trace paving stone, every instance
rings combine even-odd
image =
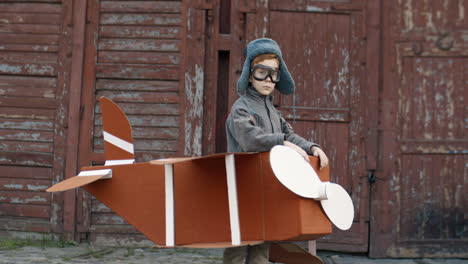
[[[140,248],[118,247],[94,247],[84,243],[77,246],[61,248],[22,247],[11,250],[0,249],[0,264],[34,264],[38,263],[57,264],[73,263],[80,264],[115,264],[113,263],[138,264],[150,263],[159,264],[222,264],[223,249],[163,249],[148,247]],[[319,256],[324,260],[325,264],[467,264],[468,260],[456,259],[370,259],[363,255],[355,255],[325,252],[319,252]]]

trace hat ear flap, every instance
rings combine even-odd
[[[242,95],[248,87],[250,74],[250,60],[247,58],[244,63],[244,65],[241,74],[237,83],[237,91],[239,95]]]
[[[282,58],[280,58],[280,80],[278,84],[277,83],[277,88],[279,92],[286,95],[289,94],[293,93],[295,89],[295,84],[293,79],[290,73],[289,72],[287,67]]]

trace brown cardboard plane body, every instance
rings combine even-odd
[[[60,191],[72,189],[81,186],[135,227],[159,246],[212,247],[222,247],[233,246],[232,213],[228,196],[228,174],[226,168],[226,156],[232,153],[227,153],[201,157],[158,160],[149,162],[87,167],[82,168],[82,173],[90,172],[92,176],[75,176],[51,187],[48,191]],[[235,171],[235,184],[240,240],[240,245],[260,243],[264,241],[282,241],[313,240],[331,233],[332,229],[331,223],[323,211],[318,201],[300,197],[282,185],[275,176],[270,166],[268,153],[234,153]],[[105,116],[114,116],[113,120],[119,120],[118,115],[126,117],[113,102],[105,98],[100,98],[104,121],[103,129],[109,133],[131,143],[131,132],[120,131],[128,124],[108,126],[113,121],[107,121]],[[106,142],[106,160],[132,160],[134,155],[128,155],[129,149],[123,152],[114,145],[107,146],[107,141],[116,143],[108,138]],[[318,159],[310,156],[310,163],[317,172],[322,181],[329,181],[329,167],[318,170]],[[166,195],[168,191],[167,164],[172,167],[171,197]],[[169,244],[167,235],[168,225],[172,226],[173,242]],[[173,211],[168,215],[168,197],[172,199]]]
[[[243,243],[252,243],[266,241],[313,240],[331,233],[331,223],[323,212],[318,201],[302,198],[285,188],[274,176],[268,161],[268,153],[258,153],[256,154],[235,154],[238,204],[241,239]],[[223,247],[231,245],[231,239],[227,185],[224,155],[217,155],[174,164],[174,212],[175,246],[188,245],[204,247],[210,245]],[[166,245],[165,220],[165,177],[164,166],[153,165],[149,163],[138,163],[138,164],[92,167],[92,169],[112,168],[112,179],[96,181],[83,187],[158,245]],[[318,172],[321,180],[328,181],[328,169]],[[316,159],[311,159],[315,168],[318,164]]]

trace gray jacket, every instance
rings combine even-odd
[[[250,86],[246,91],[233,105],[230,113],[226,121],[228,152],[262,152],[269,151],[274,145],[283,145],[284,141],[289,141],[297,145],[303,149],[311,156],[311,146],[321,147],[319,145],[308,141],[296,134],[294,132],[290,124],[286,122],[279,112],[272,104],[272,97],[262,95]]]

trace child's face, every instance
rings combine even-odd
[[[251,75],[250,74],[249,80],[254,88],[261,94],[266,96],[271,94],[274,90],[275,86],[275,83],[273,83],[270,77],[269,77],[262,81],[257,80]],[[267,59],[262,61],[257,64],[253,65],[254,66],[261,64],[261,65],[277,69],[279,68],[279,63],[277,59]]]

